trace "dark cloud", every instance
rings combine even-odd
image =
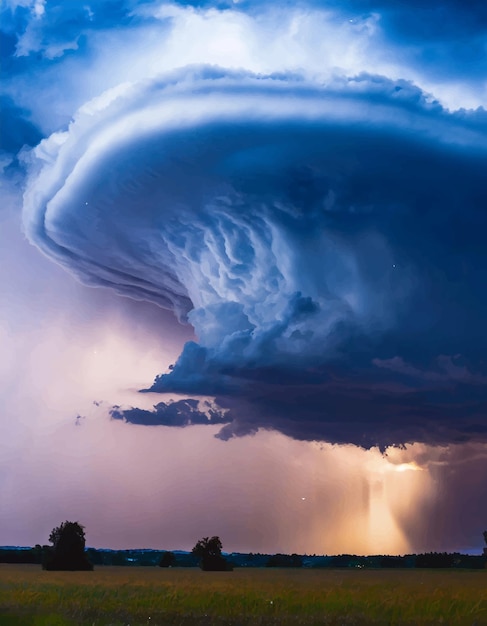
[[[43,142],[37,151],[24,206],[25,231],[35,244],[89,284],[111,287],[131,297],[150,300],[171,309],[194,326],[199,343],[189,342],[170,372],[158,377],[150,391],[217,396],[220,406],[231,409],[232,419],[219,435],[223,438],[272,427],[298,439],[323,439],[367,446],[422,441],[434,444],[486,438],[486,341],[483,328],[487,313],[487,298],[481,288],[487,274],[484,234],[487,226],[485,175],[487,114],[483,111],[449,113],[410,83],[364,74],[354,78],[340,78],[320,87],[290,73],[266,77],[214,68],[190,68],[156,80],[126,87],[80,113],[68,132]],[[171,423],[174,407],[159,406],[154,413],[133,409],[123,417],[141,423]],[[173,419],[187,420],[184,411]]]
[[[451,112],[410,80],[390,79],[373,73],[373,64],[390,63],[394,75],[425,76],[447,89],[456,81],[475,90],[487,70],[484,51],[487,11],[483,2],[360,0],[272,4],[265,2],[180,2],[161,13],[159,3],[97,1],[87,4],[54,2],[7,2],[1,10],[2,64],[7,77],[1,102],[4,181],[19,190],[19,160],[30,168],[24,207],[25,232],[32,243],[87,284],[112,288],[125,296],[158,304],[194,326],[198,342],[188,342],[170,372],[157,376],[151,391],[217,396],[220,407],[231,408],[221,438],[272,427],[299,439],[325,439],[369,446],[420,440],[432,443],[485,439],[487,361],[484,325],[487,314],[487,299],[482,290],[487,274],[484,234],[487,226],[485,177],[487,114],[483,109]],[[284,36],[270,15],[326,16],[326,25],[349,26],[350,42],[368,41],[362,55],[370,55],[370,73],[335,71],[333,79],[314,78],[305,54],[291,70],[269,75],[211,67],[186,69],[113,88],[74,112],[80,102],[101,90],[94,79],[80,83],[81,95],[75,93],[81,64],[95,69],[103,43],[117,54],[122,38],[154,31],[161,40],[201,13],[211,20],[210,8],[232,15],[241,27],[256,16],[267,24],[269,46]],[[164,404],[153,412],[132,409],[123,419],[171,422]],[[38,88],[52,82],[56,87],[40,108],[25,88],[31,81]],[[28,158],[23,147],[38,144],[41,133],[64,128],[42,142]],[[46,104],[55,112],[47,119]]]
[[[124,409],[118,406],[112,407],[110,414],[113,419],[123,420],[129,423],[150,426],[162,425],[167,426],[184,427],[192,425],[215,425],[224,424],[230,422],[231,418],[226,411],[222,411],[216,408],[207,401],[202,403],[194,399],[185,399],[166,403],[162,402],[155,405],[153,411],[146,410],[135,408]]]
[[[419,441],[435,445],[487,439],[485,388],[476,385],[451,382],[440,387],[427,387],[417,380],[407,385],[396,380],[387,381],[370,371],[348,371],[346,377],[341,378],[329,368],[326,375],[335,374],[332,381],[314,385],[306,384],[267,384],[256,381],[244,396],[216,399],[239,416],[237,429],[251,431],[257,427],[274,428],[294,438],[324,440],[339,443],[353,443],[367,448],[377,446],[383,449],[390,445]],[[219,436],[224,440],[236,435],[231,425],[224,428]],[[259,378],[265,379],[266,371]]]

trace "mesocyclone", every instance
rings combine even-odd
[[[323,340],[336,322],[345,319],[377,318],[385,326],[392,321],[385,305],[380,311],[369,280],[360,270],[361,254],[381,254],[388,273],[392,256],[379,224],[385,212],[409,210],[404,198],[395,198],[387,187],[402,175],[400,162],[387,168],[387,185],[378,169],[387,157],[388,141],[412,143],[405,135],[405,127],[434,145],[454,138],[455,128],[435,103],[428,103],[418,90],[406,83],[399,85],[384,80],[379,89],[369,78],[339,80],[324,86],[310,84],[296,76],[258,76],[209,68],[190,68],[147,83],[122,85],[81,108],[67,131],[47,138],[35,151],[36,160],[25,197],[24,222],[28,239],[87,283],[109,287],[134,298],[151,300],[185,318],[188,313],[203,344],[214,345],[237,333],[279,332],[283,351],[302,351],[306,329]],[[360,186],[364,189],[352,197],[351,188]]]
[[[83,281],[166,307],[193,325],[199,343],[187,343],[171,372],[157,377],[152,391],[238,397],[245,424],[231,423],[232,433],[272,427],[295,436],[372,445],[412,441],[447,441],[483,431],[485,401],[478,385],[484,382],[476,317],[486,306],[477,286],[487,268],[482,234],[486,221],[487,192],[484,181],[487,120],[483,111],[450,113],[410,83],[366,75],[318,84],[290,74],[264,76],[212,67],[189,67],[147,82],[121,84],[80,109],[67,131],[52,135],[34,150],[24,202],[24,227],[29,240]],[[446,404],[444,390],[453,381],[458,387]]]

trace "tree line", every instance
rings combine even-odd
[[[93,570],[94,565],[158,565],[162,567],[183,567],[199,565],[203,571],[231,571],[234,566],[245,567],[346,567],[373,568],[485,568],[487,564],[487,547],[483,556],[464,555],[457,553],[432,553],[397,556],[380,555],[363,557],[352,555],[324,556],[311,556],[279,554],[270,555],[256,554],[231,554],[231,560],[224,557],[222,551],[223,547],[219,536],[205,537],[197,542],[190,553],[182,553],[136,550],[126,550],[122,551],[87,549],[84,528],[79,522],[66,521],[51,531],[49,541],[52,545],[36,546],[31,549],[0,549],[0,563],[37,563],[47,570]],[[487,546],[487,530],[483,534]]]
[[[80,571],[88,571],[93,570],[94,564],[88,557],[89,553],[86,548],[85,528],[78,522],[65,521],[59,526],[54,528],[49,535],[49,541],[52,545],[37,546],[31,551],[4,551],[8,554],[2,555],[0,549],[0,559],[4,562],[29,562],[28,558],[34,555],[45,570]],[[234,568],[224,557],[222,553],[222,543],[218,536],[204,538],[198,541],[191,552],[202,569],[206,571],[230,571]],[[164,552],[158,565],[162,567],[172,567],[175,563],[174,554],[170,552]]]

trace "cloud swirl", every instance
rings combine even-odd
[[[158,377],[150,390],[219,396],[222,406],[231,406],[235,420],[222,431],[222,438],[261,427],[277,428],[299,438],[321,438],[373,446],[427,439],[442,441],[486,434],[485,399],[478,389],[485,376],[475,321],[487,309],[485,298],[473,290],[487,268],[480,228],[485,225],[487,192],[483,183],[487,116],[483,111],[450,113],[412,84],[367,74],[316,84],[297,74],[262,75],[205,66],[181,69],[154,79],[121,85],[83,106],[66,132],[52,134],[35,149],[24,204],[24,229],[32,242],[89,285],[110,287],[125,295],[158,303],[193,324],[199,343],[189,342],[171,371]],[[440,367],[443,376],[417,375],[418,370]],[[456,391],[444,401],[445,379]],[[462,377],[455,376],[455,359],[462,359]]]

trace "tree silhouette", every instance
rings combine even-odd
[[[217,535],[210,538],[206,537],[198,541],[192,550],[192,554],[199,558],[201,569],[205,571],[230,571],[232,568],[222,555],[222,544],[220,539]]]
[[[165,567],[165,568],[174,566],[176,562],[176,558],[173,552],[166,552],[168,551],[164,552],[163,553],[159,562],[159,566],[161,567]]]
[[[49,537],[49,541],[54,545],[50,549],[42,567],[47,570],[92,570],[93,566],[89,561],[85,553],[85,538],[84,527],[77,522],[72,522],[66,521],[59,526],[53,529]]]
[[[487,530],[483,532],[483,535],[485,543],[487,544]]]

